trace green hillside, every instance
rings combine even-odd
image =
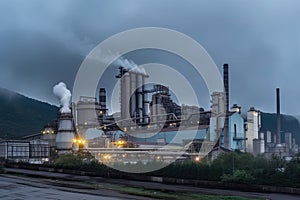
[[[16,93],[2,88],[0,88],[0,138],[7,138],[11,139],[26,135],[34,134],[40,132],[44,125],[49,123],[57,117],[58,107],[26,97],[22,95]]]
[[[299,122],[294,116],[286,115],[281,115],[281,130],[283,133],[286,132],[291,132],[296,139],[296,141],[299,145],[300,141],[300,126]],[[268,130],[272,132],[272,133],[276,133],[276,125],[277,123],[276,118],[276,114],[274,113],[261,113],[261,120],[262,126],[261,130],[264,132]],[[284,134],[282,134],[282,140],[284,143]]]

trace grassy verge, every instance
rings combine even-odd
[[[132,187],[114,184],[111,184],[106,183],[102,184],[99,184],[98,187],[99,188],[107,189],[117,191],[126,194],[137,196],[149,197],[159,199],[182,200],[180,199],[199,200],[253,200],[256,198],[249,198],[234,196],[209,195],[202,194],[198,193],[191,193],[179,192],[164,190],[165,189],[159,190],[147,189],[140,187]]]
[[[128,187],[124,187],[120,189],[120,192],[132,195],[148,197],[162,199],[179,200],[183,199],[196,200],[253,200],[252,198],[248,198],[231,196],[208,195],[200,194],[187,193],[171,192],[159,191],[155,190],[151,190],[140,188]]]

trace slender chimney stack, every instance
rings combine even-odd
[[[228,64],[224,64],[223,67],[223,80],[225,92],[226,98],[225,106],[226,110],[227,113],[229,110],[229,79]]]
[[[229,107],[229,77],[228,64],[224,64],[223,67],[223,81],[226,98],[225,103],[225,110],[226,114],[224,126],[224,146],[225,148],[229,148],[229,121],[228,117]]]
[[[280,113],[280,89],[278,88],[276,88],[276,99],[277,115],[277,139],[276,143],[279,144],[281,144],[281,132],[280,134],[281,128]]]

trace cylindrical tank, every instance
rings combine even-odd
[[[124,119],[129,119],[130,117],[130,104],[129,106],[130,98],[130,76],[128,72],[124,74],[121,79],[121,118]]]
[[[87,97],[80,97],[80,101],[77,104],[77,123],[80,128],[87,127],[87,126],[90,127],[97,126],[98,124],[98,114],[100,110],[100,107],[95,98]]]
[[[62,152],[67,151],[71,151],[72,149],[73,140],[75,135],[75,129],[73,121],[72,114],[70,113],[61,113],[58,120],[58,128],[56,136],[56,146],[57,150]]]
[[[131,118],[135,118],[136,116],[136,91],[135,93],[136,89],[136,73],[134,72],[130,72],[130,112]]]
[[[148,76],[147,75],[143,75],[142,78],[142,87],[143,103],[143,123],[144,123],[148,124],[149,122],[149,104],[148,93],[146,91],[146,78],[148,78]]]
[[[136,109],[138,112],[138,117],[139,117],[137,121],[137,122],[142,123],[143,121],[143,75],[139,73],[137,73],[137,83],[136,81],[137,85],[136,84],[137,92],[137,105],[136,103],[137,107]]]
[[[153,94],[155,95],[152,95],[152,103],[151,112],[152,118],[152,122],[154,122],[154,123],[158,121],[158,116],[157,118],[158,112],[158,108],[157,110],[158,103],[157,94]]]

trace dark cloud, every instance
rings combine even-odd
[[[270,112],[275,111],[275,87],[282,87],[282,110],[287,113],[300,114],[298,103],[300,96],[297,86],[300,85],[298,62],[300,64],[300,29],[298,22],[300,15],[300,2],[296,0],[275,0],[271,2],[258,0],[197,1],[171,0],[160,1],[146,0],[118,0],[102,1],[56,0],[50,1],[29,0],[25,1],[1,0],[0,5],[0,87],[4,87],[41,100],[57,103],[52,93],[52,88],[58,81],[65,81],[71,89],[77,71],[84,58],[93,47],[113,34],[132,28],[147,26],[156,26],[174,29],[182,32],[192,37],[204,47],[212,57],[221,70],[222,64],[226,62],[230,64],[231,101],[242,105],[247,110],[251,105]],[[138,54],[127,55],[139,64],[143,64],[143,58],[148,61],[152,59],[167,63],[172,63],[171,57],[163,56],[159,59],[157,54],[145,55]],[[204,86],[200,86],[201,91],[207,92]],[[195,80],[198,85],[203,83]],[[206,93],[203,98],[209,98]],[[183,61],[178,63],[186,65]],[[208,108],[208,103],[204,106]]]

